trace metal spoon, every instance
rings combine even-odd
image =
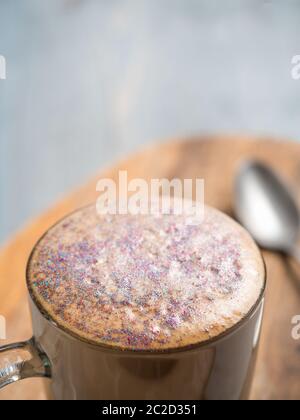
[[[247,161],[241,167],[237,175],[235,185],[235,207],[236,215],[239,220],[249,231],[260,246],[264,248],[276,251],[280,251],[293,256],[300,262],[300,249],[297,245],[297,239],[299,238],[300,216],[299,209],[295,200],[289,189],[277,174],[267,166],[257,161]]]

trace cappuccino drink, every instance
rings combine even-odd
[[[36,248],[29,269],[30,287],[35,298],[51,319],[65,330],[92,343],[129,350],[140,351],[165,350],[195,345],[215,337],[233,327],[251,310],[261,293],[264,280],[264,267],[259,251],[247,232],[228,217],[213,209],[206,207],[204,222],[195,225],[183,215],[149,215],[145,216],[121,215],[98,216],[93,206],[75,213],[49,231]]]
[[[62,331],[68,344],[51,350],[52,358],[59,357],[59,350],[76,358],[78,365],[85,356],[84,346],[88,345],[95,356],[80,367],[74,363],[72,379],[67,378],[56,393],[63,398],[144,399],[229,399],[242,398],[253,370],[254,354],[260,329],[262,298],[265,285],[265,268],[260,252],[249,234],[231,218],[212,208],[205,206],[204,219],[200,222],[185,214],[125,215],[98,215],[94,205],[73,213],[48,231],[35,247],[28,264],[27,281],[35,312],[54,327],[52,341],[56,340],[54,331]],[[79,377],[89,378],[87,371],[83,374],[82,369],[87,369],[93,379],[92,384],[82,383]],[[42,349],[49,344],[43,344],[45,333],[37,321]],[[100,376],[95,379],[91,363]],[[111,356],[109,369],[106,358]]]

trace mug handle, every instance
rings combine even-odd
[[[0,348],[0,389],[10,384],[26,378],[40,377],[51,378],[51,367],[49,359],[46,355],[37,345],[34,338],[27,341],[13,344],[1,347]]]

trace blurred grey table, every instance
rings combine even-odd
[[[7,80],[0,82],[0,241],[17,228],[26,219],[39,212],[60,195],[103,165],[155,139],[204,132],[238,132],[261,133],[300,138],[299,114],[300,110],[300,82],[291,79],[291,57],[300,53],[300,2],[295,0],[275,1],[250,0],[221,2],[217,0],[43,0],[0,0],[0,51],[7,59]]]

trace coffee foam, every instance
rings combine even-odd
[[[68,331],[94,343],[135,350],[161,350],[183,347],[202,342],[219,335],[232,327],[248,314],[258,300],[264,285],[264,267],[260,253],[247,232],[232,220],[217,210],[206,207],[203,223],[191,223],[191,216],[160,215],[134,216],[130,215],[98,216],[94,205],[74,213],[51,229],[39,243],[32,256],[28,269],[29,287],[34,298],[55,323]]]

